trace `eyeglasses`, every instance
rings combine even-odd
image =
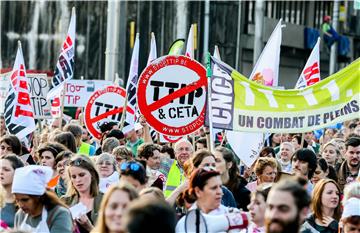
[[[139,164],[135,162],[126,162],[122,163],[120,168],[122,172],[123,171],[127,171],[125,170],[129,169],[133,171],[138,171],[140,168],[140,164]]]
[[[100,165],[112,166],[114,164],[110,162],[112,161],[106,160],[102,160],[104,161],[99,161],[95,164]]]
[[[187,152],[191,152],[193,150],[189,147],[180,147],[182,148],[177,148],[176,151],[179,152],[185,152],[183,151]]]

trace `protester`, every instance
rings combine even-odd
[[[297,175],[308,181],[307,184],[307,190],[309,194],[310,195],[312,191],[313,187],[312,183],[310,182],[317,167],[317,158],[315,154],[312,150],[308,149],[298,149],[293,155],[291,159],[292,163],[292,171]]]
[[[127,162],[123,162],[121,165],[120,170],[120,183],[128,183],[130,184],[139,192],[146,187],[146,184],[148,180],[145,167],[139,162],[135,161],[131,161]]]
[[[344,156],[346,160],[342,163],[337,171],[338,177],[338,183],[340,187],[341,190],[343,190],[345,185],[354,181],[358,175],[360,167],[360,137],[350,137],[345,141],[346,152]]]
[[[46,186],[52,176],[53,170],[49,167],[34,165],[29,165],[24,167],[16,169],[12,187],[12,192],[15,196],[15,199],[20,209],[15,216],[15,227],[20,230],[30,231],[37,233],[44,233],[48,232],[55,233],[71,233],[73,229],[73,226],[70,212],[52,191],[46,191]]]
[[[100,207],[99,213],[98,220],[94,228],[91,232],[94,233],[118,233],[123,232],[124,227],[122,224],[124,212],[126,211],[128,205],[134,200],[138,197],[137,191],[130,185],[126,184],[119,185],[113,185],[109,188],[105,194]]]
[[[95,154],[95,147],[82,141],[82,128],[80,125],[74,124],[69,124],[65,125],[63,130],[66,132],[68,132],[72,133],[75,138],[77,150],[77,153],[91,156]]]
[[[311,130],[311,132],[305,132],[304,135],[304,141],[306,141],[308,145],[308,146],[312,147],[313,150],[316,154],[319,153],[320,148],[320,144],[316,143],[314,140],[314,134]]]
[[[132,152],[135,158],[136,156],[137,158],[137,150],[139,146],[143,143],[144,143],[144,139],[143,138],[139,138],[135,130],[133,130],[129,132],[126,137],[127,139],[126,147],[128,147]]]
[[[19,139],[14,135],[6,135],[0,138],[0,158],[6,155],[13,154],[20,156],[21,154],[21,143]]]
[[[38,157],[41,164],[41,165],[50,167],[53,171],[53,176],[51,180],[49,181],[48,186],[50,189],[54,190],[59,180],[59,174],[57,173],[56,164],[56,157],[60,152],[65,151],[68,149],[60,143],[53,142],[51,143],[46,143],[41,145],[38,150]]]
[[[53,141],[59,143],[63,145],[69,150],[74,153],[77,153],[77,150],[75,138],[72,133],[68,132],[62,132],[54,136]]]
[[[299,233],[300,227],[306,218],[311,200],[307,192],[300,184],[295,181],[289,180],[283,180],[273,185],[268,195],[267,201],[267,205],[265,213],[265,224],[267,233]]]
[[[0,183],[4,193],[4,206],[0,210],[0,219],[9,227],[14,227],[14,220],[15,214],[19,206],[16,205],[14,196],[11,191],[15,171],[17,168],[24,167],[24,163],[18,156],[9,154],[3,157],[0,161]]]
[[[80,213],[78,216],[73,216],[75,219],[81,233],[86,232],[90,232],[96,222],[100,205],[103,195],[99,190],[99,176],[97,172],[95,167],[89,157],[84,155],[80,155],[72,158],[70,162],[67,170],[68,180],[67,191],[66,195],[61,197],[65,204],[71,207],[75,206],[75,205],[79,207],[79,203],[86,208],[85,214]]]
[[[337,147],[337,145],[331,142],[329,142],[324,145],[322,150],[321,155],[326,161],[328,164],[335,168],[338,168],[339,166],[338,161],[341,161],[341,155],[340,151]]]
[[[206,137],[202,137],[198,139],[197,139],[195,143],[196,147],[196,151],[199,150],[208,148],[207,147],[207,141]]]
[[[277,175],[277,164],[275,159],[274,158],[264,157],[259,157],[255,163],[255,164],[254,168],[257,179],[257,180],[247,184],[246,188],[251,192],[255,191],[257,186],[263,183],[272,183],[274,182]]]
[[[6,130],[6,128],[4,115],[2,114],[0,114],[0,137],[4,136],[6,133],[7,128]]]
[[[345,233],[359,233],[360,231],[360,207],[359,209],[360,203],[360,199],[358,198],[350,198],[345,202],[344,207],[343,213],[341,217],[341,231],[338,232]]]
[[[145,197],[156,198],[160,200],[165,201],[165,198],[163,192],[159,188],[155,187],[148,187],[140,191],[139,196],[141,197]]]
[[[96,167],[100,177],[99,188],[100,192],[105,193],[109,187],[113,184],[117,183],[119,180],[119,173],[118,171],[116,162],[114,158],[111,154],[107,153],[103,153],[97,158],[96,163]]]
[[[107,137],[103,142],[101,148],[102,153],[112,153],[113,149],[119,146],[120,146],[119,140],[114,137]]]
[[[56,156],[55,161],[56,166],[57,174],[59,174],[59,179],[55,189],[56,194],[60,197],[66,194],[67,188],[67,179],[66,170],[69,164],[71,158],[75,156],[71,151],[62,151]]]
[[[125,145],[126,143],[126,141],[125,136],[121,130],[117,129],[113,129],[111,130],[110,130],[106,137],[107,138],[113,137],[117,139],[120,145]]]
[[[175,152],[173,148],[167,145],[163,145],[160,152],[161,152],[162,156],[162,158],[175,159]]]
[[[276,154],[274,149],[271,147],[263,147],[260,152],[259,155],[259,157],[269,157],[276,158]]]
[[[223,185],[229,189],[233,194],[237,204],[237,208],[242,209],[246,211],[247,210],[247,206],[250,202],[250,191],[245,187],[247,182],[241,175],[240,177],[240,172],[235,159],[234,155],[232,151],[224,147],[217,147],[214,152],[215,159],[216,165],[216,170],[221,173],[221,178]]]
[[[307,141],[303,140],[302,141],[302,136],[298,135],[294,135],[292,138],[292,141],[291,141],[293,145],[295,151],[301,148],[309,148]],[[303,143],[303,145],[300,144]],[[310,148],[312,148],[311,146]]]
[[[282,168],[282,171],[285,172],[291,172],[292,167],[291,166],[291,157],[295,151],[293,146],[291,143],[287,142],[284,142],[280,144],[280,147],[279,156],[278,160]]]
[[[332,179],[337,182],[337,178],[335,170],[331,165],[330,167],[324,158],[318,158],[317,161],[317,167],[311,180],[312,184],[315,185],[316,185],[316,183],[322,179],[323,179],[327,178]]]
[[[358,182],[353,182],[349,184],[346,185],[344,189],[342,203],[343,201],[343,204],[349,199],[353,197],[359,198],[360,200],[360,181],[356,181]]]
[[[303,224],[301,232],[306,232],[310,231],[314,229],[319,232],[338,233],[338,221],[340,217],[340,190],[336,182],[330,179],[321,179],[315,186],[312,195],[312,200],[311,204],[312,214],[307,218],[305,223]]]
[[[174,149],[175,151],[175,159],[164,159],[161,163],[159,171],[164,174],[166,178],[166,182],[164,192],[166,198],[170,196],[173,191],[185,181],[184,169],[184,165],[186,161],[188,161],[194,151],[191,143],[185,139],[181,139],[175,143]]]
[[[122,162],[129,161],[133,159],[133,155],[131,151],[125,146],[121,145],[123,146],[119,146],[113,149],[112,154],[114,156],[117,163],[117,167],[118,165],[119,169],[122,163]]]

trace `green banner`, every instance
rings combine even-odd
[[[334,75],[330,76],[315,84],[304,89],[280,90],[261,85],[248,79],[235,70],[224,63],[212,57],[213,74],[211,79],[212,118],[214,128],[222,128],[236,131],[255,132],[286,132],[290,133],[311,131],[329,126],[333,124],[360,117],[359,105],[360,97],[360,59],[358,59],[348,66]]]

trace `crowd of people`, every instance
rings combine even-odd
[[[0,232],[102,233],[183,232],[243,232],[254,233],[269,232],[306,233],[310,232],[333,233],[360,233],[360,119],[347,121],[335,128],[324,129],[320,132],[309,132],[300,134],[279,133],[269,135],[257,159],[251,167],[246,167],[236,155],[226,140],[226,132],[219,133],[214,141],[216,146],[212,151],[207,144],[211,139],[207,128],[203,127],[192,136],[184,137],[175,143],[161,143],[151,137],[149,124],[142,117],[134,130],[124,134],[115,122],[107,122],[100,124],[101,140],[97,140],[91,136],[84,125],[80,114],[80,119],[69,121],[54,119],[51,124],[40,126],[28,139],[28,144],[23,143],[15,136],[7,133],[3,116],[0,120]],[[238,141],[242,145],[248,142]]]

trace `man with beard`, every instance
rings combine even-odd
[[[307,192],[300,184],[295,181],[291,180],[283,180],[273,186],[270,191],[267,200],[267,205],[265,213],[265,224],[267,233],[298,233],[301,225],[306,218],[309,209],[309,205],[311,201],[310,197]]]
[[[337,172],[338,176],[338,183],[341,189],[342,190],[343,190],[345,185],[354,181],[355,181],[357,176],[358,176],[360,165],[360,137],[351,137],[346,140],[345,145],[346,151],[344,156],[346,160],[342,163]]]

